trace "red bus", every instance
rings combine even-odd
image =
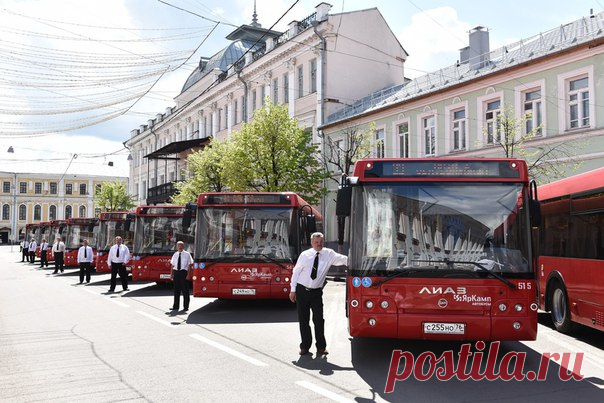
[[[25,236],[24,240],[28,242],[29,244],[33,238],[36,242],[37,245],[35,253],[39,256],[39,244],[41,239],[40,236],[40,232],[41,224],[39,223],[30,223],[26,224],[25,232]]]
[[[107,264],[108,253],[114,242],[116,236],[120,236],[123,240],[123,244],[128,247],[130,251],[133,251],[134,231],[134,213],[124,212],[102,212],[99,217],[99,231],[97,239],[96,271],[110,273],[111,271]],[[133,261],[131,258],[128,264],[130,270]]]
[[[50,220],[48,226],[49,224],[48,230],[49,238],[47,240],[51,247],[48,253],[48,261],[54,261],[54,255],[52,251],[52,245],[54,244],[57,237],[60,237],[63,242],[65,242],[68,230],[68,220]]]
[[[41,252],[39,247],[42,240],[44,238],[49,245],[49,246],[53,244],[52,243],[54,239],[51,239],[50,228],[50,222],[40,222],[39,238],[36,241],[38,245],[38,246],[36,250],[36,256],[39,260],[41,256]],[[47,258],[49,258],[51,253],[47,253]]]
[[[133,249],[132,277],[134,281],[145,281],[170,282],[171,270],[171,258],[176,249],[176,242],[181,241],[185,242],[185,249],[193,255],[195,244],[194,240],[195,234],[195,226],[194,211],[184,206],[170,205],[160,205],[156,206],[138,206],[135,213],[135,229]]]
[[[350,217],[348,237],[350,243],[346,295],[346,310],[350,334],[354,336],[411,339],[458,340],[535,340],[537,332],[537,302],[536,277],[531,246],[531,230],[530,211],[538,211],[538,202],[534,200],[535,185],[530,185],[525,161],[514,159],[435,159],[369,159],[356,162],[353,177],[345,178],[338,193],[336,215]]]
[[[539,235],[539,303],[542,310],[549,311],[555,327],[558,331],[566,333],[573,331],[573,325],[577,323],[604,331],[604,280],[602,276],[604,272],[604,168],[594,170],[544,185],[538,187],[538,195],[541,202],[543,223]]]
[[[193,277],[193,296],[198,297],[213,297],[227,299],[285,299],[289,297],[289,286],[292,270],[299,254],[310,247],[310,233],[322,230],[322,217],[318,211],[309,205],[299,196],[293,193],[267,193],[204,193],[198,196],[197,215],[196,252]]]
[[[67,221],[67,232],[63,239],[65,244],[64,263],[65,267],[78,267],[77,259],[78,251],[81,246],[84,239],[88,240],[89,245],[93,250],[96,255],[96,246],[99,223],[98,218],[69,218]],[[92,268],[96,264],[93,260]]]

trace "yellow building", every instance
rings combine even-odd
[[[118,181],[127,184],[127,177],[103,175],[77,174],[24,173],[0,171],[0,245],[22,239],[26,224],[59,219],[65,219],[73,217],[96,217],[101,211],[94,205],[94,194],[96,189],[105,183]]]

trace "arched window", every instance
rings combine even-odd
[[[72,217],[72,206],[68,205],[65,208],[65,219],[73,218]]]
[[[23,204],[19,206],[19,220],[24,221],[27,219],[27,209],[26,205],[23,205]]]
[[[34,208],[34,215],[33,220],[36,221],[40,221],[41,219],[41,206],[39,205],[35,205]]]
[[[81,218],[86,217],[86,207],[82,205],[82,206],[79,207],[79,217]]]
[[[8,221],[9,219],[10,221],[10,207],[8,204],[4,204],[2,207],[2,220]]]
[[[51,205],[49,208],[49,220],[56,220],[57,218],[57,208],[55,205]]]

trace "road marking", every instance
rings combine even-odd
[[[138,313],[146,317],[173,329],[176,328],[176,327],[172,325],[172,323],[165,321],[154,316],[145,312],[141,311],[135,311]]]
[[[191,334],[190,336],[195,339],[225,352],[234,356],[250,363],[257,366],[267,366],[269,365],[254,358],[250,357],[231,348],[206,338],[198,334]]]
[[[345,403],[355,403],[354,400],[347,399],[333,392],[327,390],[307,381],[297,381],[296,384],[307,389],[317,393],[325,397],[334,401]]]
[[[119,301],[115,298],[107,297],[105,297],[105,299],[117,305],[124,307],[128,307],[130,306]]]

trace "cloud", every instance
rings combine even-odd
[[[453,64],[459,59],[459,49],[468,45],[468,33],[471,27],[468,23],[458,19],[457,11],[453,8],[448,6],[427,10],[413,15],[410,25],[404,28],[397,36],[399,40],[409,55],[405,65],[405,75],[411,79]]]

